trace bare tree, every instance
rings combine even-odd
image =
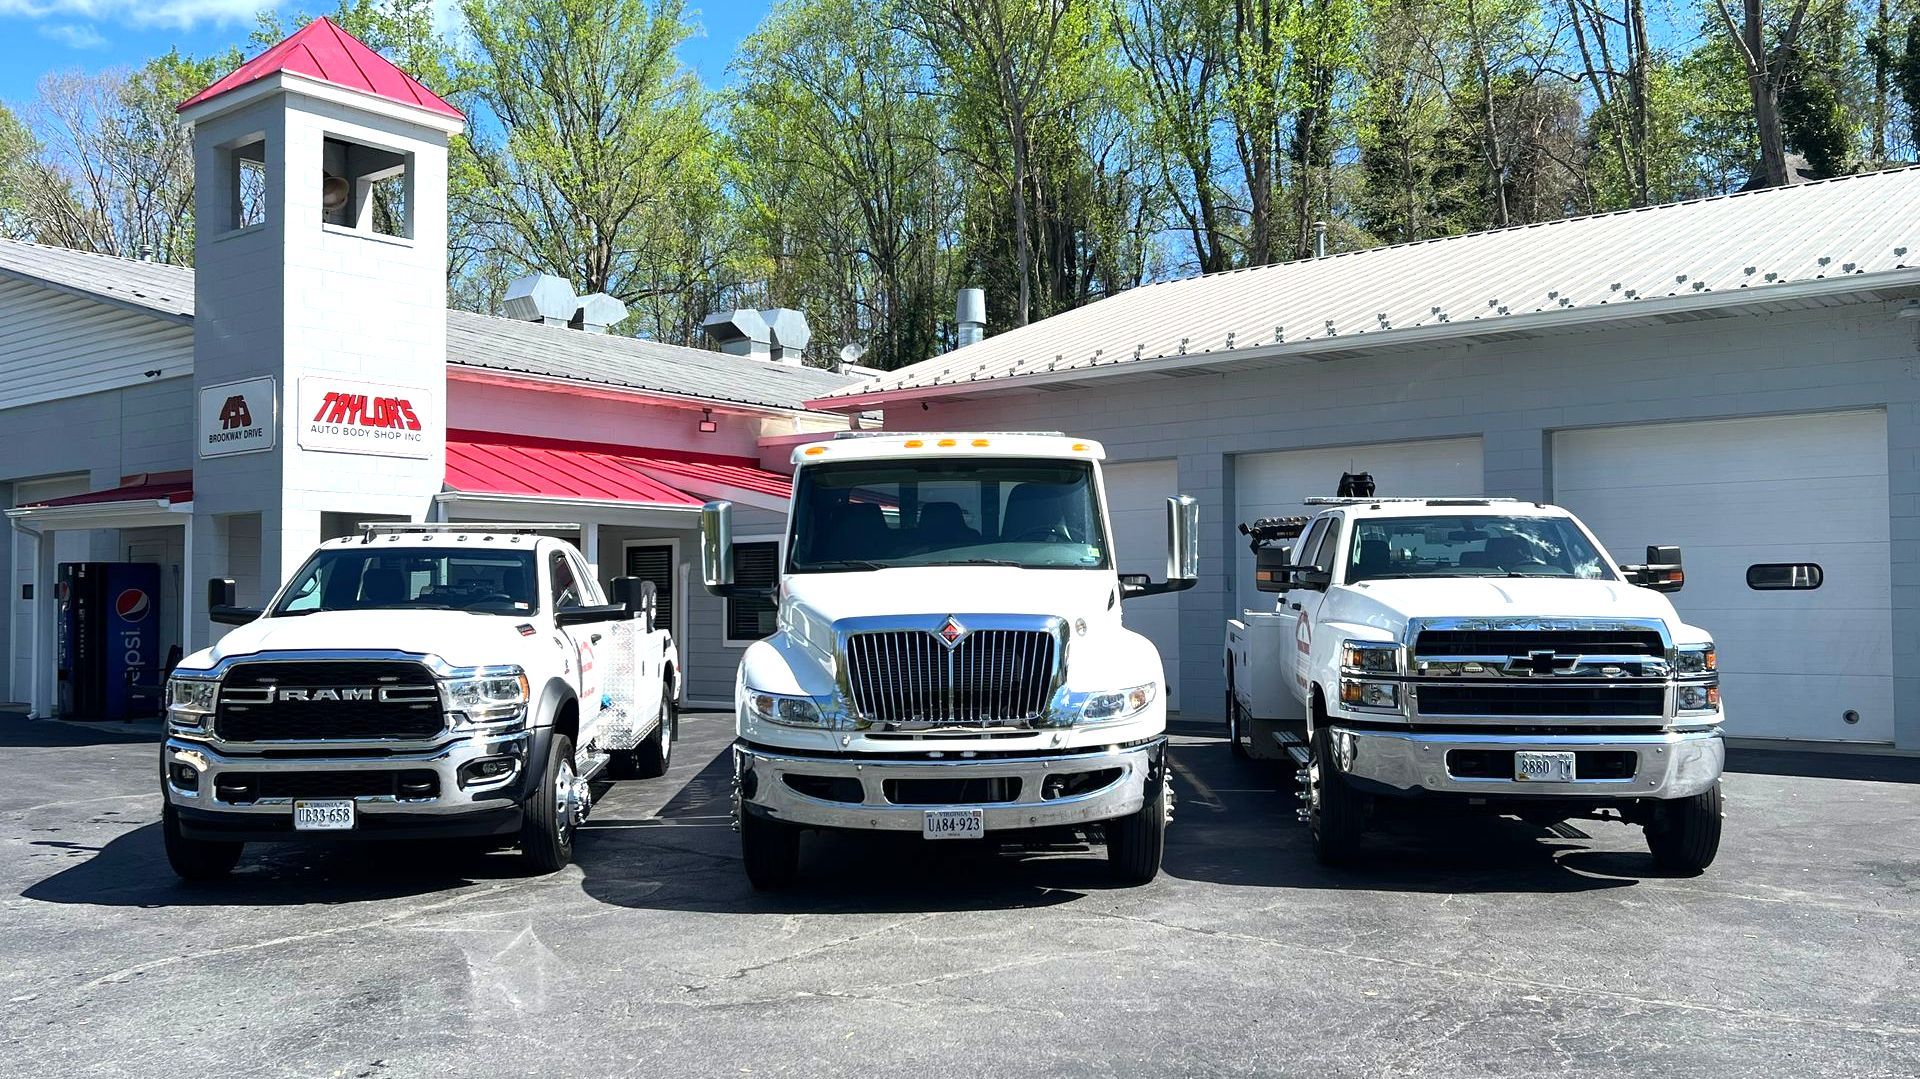
[[[1786,161],[1784,132],[1778,97],[1792,75],[1792,60],[1810,0],[1796,0],[1785,26],[1778,30],[1772,48],[1767,42],[1762,0],[1742,0],[1742,17],[1737,21],[1726,0],[1716,0],[1717,8],[1736,55],[1742,65],[1750,92],[1760,151],[1760,178],[1765,186],[1782,186],[1789,182]]]

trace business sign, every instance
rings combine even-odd
[[[269,376],[222,385],[205,387],[200,391],[198,414],[198,443],[200,457],[216,457],[272,449],[276,443],[278,426],[275,378]]]
[[[308,376],[300,379],[298,425],[298,444],[308,450],[426,459],[431,456],[433,444],[443,437],[431,392],[420,388],[370,383],[327,376]]]

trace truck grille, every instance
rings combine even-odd
[[[243,804],[265,799],[388,797],[403,799],[431,799],[439,794],[439,775],[428,769],[404,770],[285,772],[221,772],[215,784],[216,795],[222,802]]]
[[[411,661],[348,661],[262,662],[235,664],[222,681],[214,728],[217,739],[235,742],[404,739],[418,740],[436,737],[445,727],[435,681],[426,667]],[[281,700],[282,690],[324,691],[372,690],[369,700]]]
[[[1577,686],[1519,683],[1492,685],[1469,684],[1465,685],[1421,684],[1416,688],[1418,713],[1428,716],[1576,717],[1639,717],[1656,718],[1664,716],[1664,687],[1659,685],[1609,686]]]
[[[1665,657],[1665,643],[1660,632],[1648,629],[1490,630],[1424,629],[1417,634],[1413,649],[1415,658],[1463,657],[1506,657],[1525,656],[1536,651],[1553,652],[1562,656],[1596,655]]]
[[[1054,688],[1057,659],[1057,639],[1047,631],[983,629],[970,633],[951,648],[932,633],[918,630],[856,633],[846,639],[848,681],[855,711],[872,723],[953,726],[1028,725],[1045,714]]]

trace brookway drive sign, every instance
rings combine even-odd
[[[273,449],[278,438],[276,380],[269,376],[203,388],[199,394],[197,425],[199,454],[204,458]]]

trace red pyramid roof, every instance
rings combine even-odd
[[[184,110],[274,74],[285,71],[464,121],[463,114],[402,70],[323,16],[180,104],[179,109]]]

